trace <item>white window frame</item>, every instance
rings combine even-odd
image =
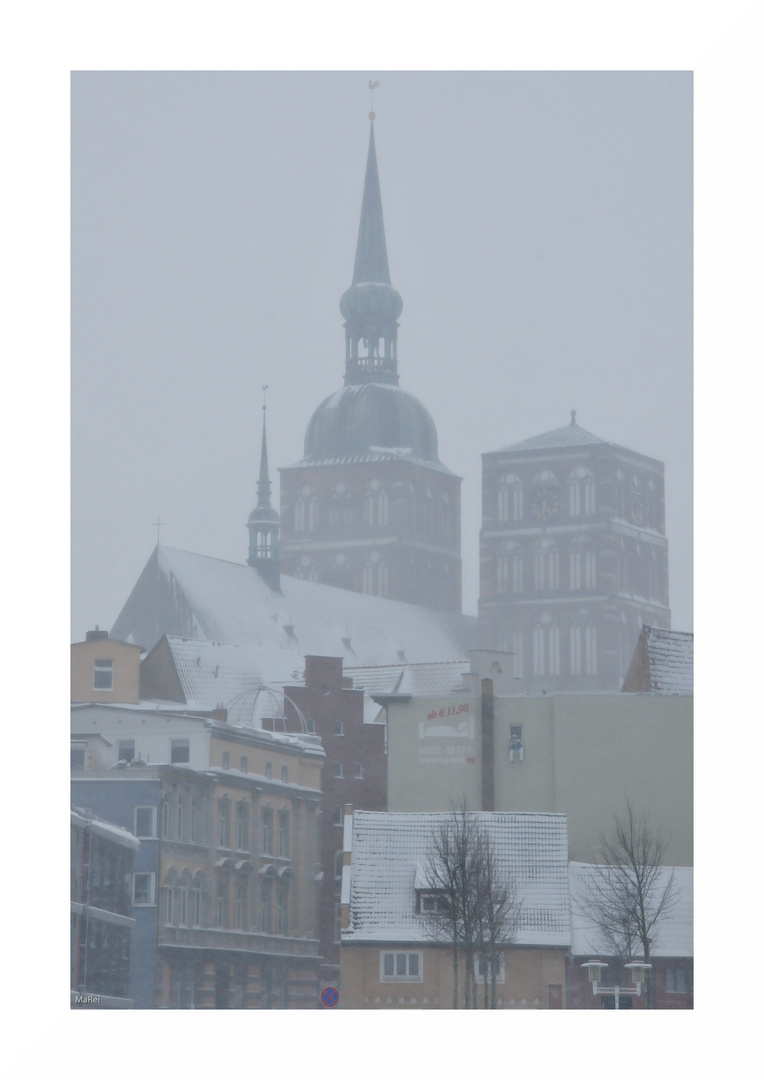
[[[156,806],[136,806],[134,809],[134,827],[133,832],[136,837],[141,839],[150,838],[156,838],[157,834],[156,823]],[[138,811],[148,811],[151,815],[151,831],[147,833],[138,831]]]
[[[94,659],[93,665],[93,690],[103,692],[113,692],[114,688],[114,663],[113,659],[105,658]],[[97,674],[105,675],[108,671],[109,678],[109,686],[101,686],[97,685]]]
[[[185,765],[190,764],[191,751],[190,738],[175,738],[170,740],[170,764]],[[183,743],[188,752],[188,758],[184,761],[173,761],[173,755],[176,750],[181,750],[184,748]]]
[[[474,969],[476,982],[481,985],[486,982],[486,972],[481,973],[481,965],[484,959],[481,955],[474,956]],[[494,959],[498,956],[499,962],[499,969],[496,976],[496,984],[505,984],[505,959],[503,953],[494,953]],[[490,975],[488,977],[489,984],[491,982]]]
[[[132,904],[134,907],[141,906],[156,906],[156,872],[135,871],[132,876],[132,889],[131,893],[132,899]],[[147,878],[149,881],[149,900],[144,900],[140,901],[136,900],[136,885],[139,878]]]
[[[406,982],[411,983],[423,981],[423,952],[419,950],[380,950],[380,982],[384,983],[395,982]],[[392,957],[393,974],[385,973],[387,957]],[[411,966],[416,966],[417,970],[416,974],[410,974]],[[399,970],[402,965],[406,968],[406,974],[400,974]],[[415,958],[415,965],[411,965]]]

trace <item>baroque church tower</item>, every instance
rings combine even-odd
[[[372,121],[352,286],[341,297],[340,310],[345,320],[345,385],[319,404],[307,427],[302,461],[281,470],[281,570],[288,575],[449,612],[461,612],[460,479],[439,461],[435,424],[422,403],[399,387],[397,333],[403,301],[390,282],[373,127],[374,114],[369,114]]]

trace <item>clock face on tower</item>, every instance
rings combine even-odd
[[[560,511],[560,495],[559,488],[553,484],[541,484],[532,489],[530,496],[530,509],[533,516],[538,520],[545,521],[555,518]]]

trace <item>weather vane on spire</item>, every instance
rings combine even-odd
[[[268,385],[262,385],[263,397],[263,403],[262,407],[264,412],[266,409],[266,392],[269,388]]]
[[[373,97],[374,89],[379,87],[380,84],[379,81],[373,81],[369,80],[369,87],[371,99],[371,110],[369,114],[369,119],[373,121],[376,115],[374,111]]]

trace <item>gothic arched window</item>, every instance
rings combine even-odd
[[[592,515],[596,510],[596,487],[594,475],[586,466],[578,466],[568,478],[569,492],[569,507],[571,516]]]
[[[581,538],[571,544],[569,556],[570,590],[595,589],[597,584],[596,552],[594,546],[588,541]]]
[[[597,675],[597,637],[596,626],[589,622],[581,622],[573,625],[570,630],[570,669],[572,675]]]
[[[302,580],[306,580],[316,582],[318,581],[318,573],[316,565],[313,559],[306,555],[303,555],[294,570],[294,576]]]
[[[341,529],[353,525],[353,513],[352,492],[347,484],[341,481],[334,485],[331,491],[328,507],[328,527],[334,529]]]
[[[523,560],[522,551],[518,544],[506,543],[500,548],[497,561],[497,590],[499,594],[511,593],[518,594],[523,592]]]
[[[310,533],[316,530],[318,522],[318,502],[315,492],[308,486],[304,486],[298,495],[295,504],[294,510],[295,532],[300,533]]]
[[[560,638],[559,627],[554,623],[549,624],[539,623],[533,630],[533,674],[542,676],[547,675],[554,676],[560,674]]]
[[[497,517],[500,522],[519,521],[523,519],[523,489],[521,480],[515,474],[509,473],[500,479],[497,492]]]
[[[362,571],[362,592],[373,595],[382,596],[387,596],[388,590],[388,574],[386,564],[377,551],[372,551],[366,561]]]
[[[545,538],[537,543],[534,548],[534,588],[538,591],[551,591],[559,588],[559,556],[557,547],[552,540]]]

